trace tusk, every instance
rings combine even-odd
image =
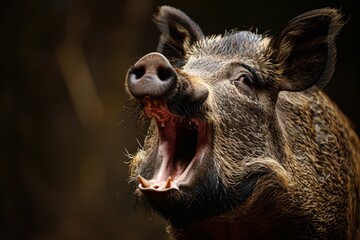
[[[138,175],[138,179],[141,185],[145,188],[149,188],[151,185],[151,183],[140,175]]]
[[[164,189],[170,188],[171,186],[171,180],[172,180],[171,176],[169,176],[163,188]]]

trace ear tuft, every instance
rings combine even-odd
[[[204,38],[204,34],[198,25],[184,13],[179,10],[169,6],[160,6],[158,13],[154,17],[154,21],[161,33],[160,40],[157,49],[157,51],[163,54],[169,58],[183,58],[186,52],[186,47],[199,40]]]
[[[334,71],[336,59],[336,54],[335,39],[344,23],[341,19],[342,17],[338,10],[330,8],[323,8],[310,11],[292,19],[272,41],[271,45],[273,52],[273,58],[283,76],[283,80],[280,84],[283,90],[292,91],[300,91],[305,90],[315,85],[322,89],[330,80]]]

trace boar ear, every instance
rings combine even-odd
[[[309,88],[315,85],[322,89],[328,83],[332,76],[336,60],[336,55],[335,38],[343,25],[341,19],[341,15],[337,10],[329,8],[324,8],[307,12],[291,20],[272,41],[271,44],[274,51],[273,54],[274,59],[279,68],[280,72],[283,76],[283,82],[279,83],[283,90],[292,91],[301,91]]]
[[[161,34],[158,46],[157,51],[163,54],[169,58],[183,58],[185,53],[185,48],[196,41],[204,38],[203,33],[199,26],[184,13],[177,9],[167,6],[163,6],[159,8],[159,12],[154,16],[154,21],[161,32]]]

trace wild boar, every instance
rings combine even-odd
[[[154,19],[161,33],[157,52],[150,53],[138,60],[129,70],[124,84],[131,99],[140,106],[144,115],[150,118],[149,128],[142,148],[132,158],[130,179],[136,186],[135,192],[140,202],[154,210],[168,221],[170,235],[174,239],[360,239],[360,189],[360,146],[359,139],[347,118],[322,90],[332,77],[336,60],[335,38],[344,24],[343,16],[337,9],[325,8],[309,11],[291,20],[274,36],[264,35],[248,31],[234,31],[218,36],[205,36],[199,26],[180,10],[167,6],[161,6]]]

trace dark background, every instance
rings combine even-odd
[[[158,31],[150,20],[158,5],[165,4],[180,8],[200,24],[205,34],[223,34],[225,30],[257,28],[259,33],[267,32],[274,33],[293,17],[314,8],[329,6],[341,8],[348,21],[338,38],[338,60],[334,77],[325,90],[353,122],[359,133],[360,126],[359,58],[359,8],[355,6],[356,1],[322,1],[318,0],[288,1],[281,0],[221,1],[197,0],[189,1],[113,0],[100,1],[42,0],[14,1],[1,2],[1,13],[0,64],[1,68],[0,91],[1,106],[0,129],[1,133],[0,164],[0,239],[84,239],[88,240],[113,239],[164,239],[165,233],[162,221],[157,217],[146,216],[137,208],[127,181],[128,169],[126,154],[135,152],[138,147],[137,139],[142,142],[144,134],[134,119],[124,109],[127,98],[124,91],[124,79],[127,69],[141,56],[156,49],[158,37]]]

